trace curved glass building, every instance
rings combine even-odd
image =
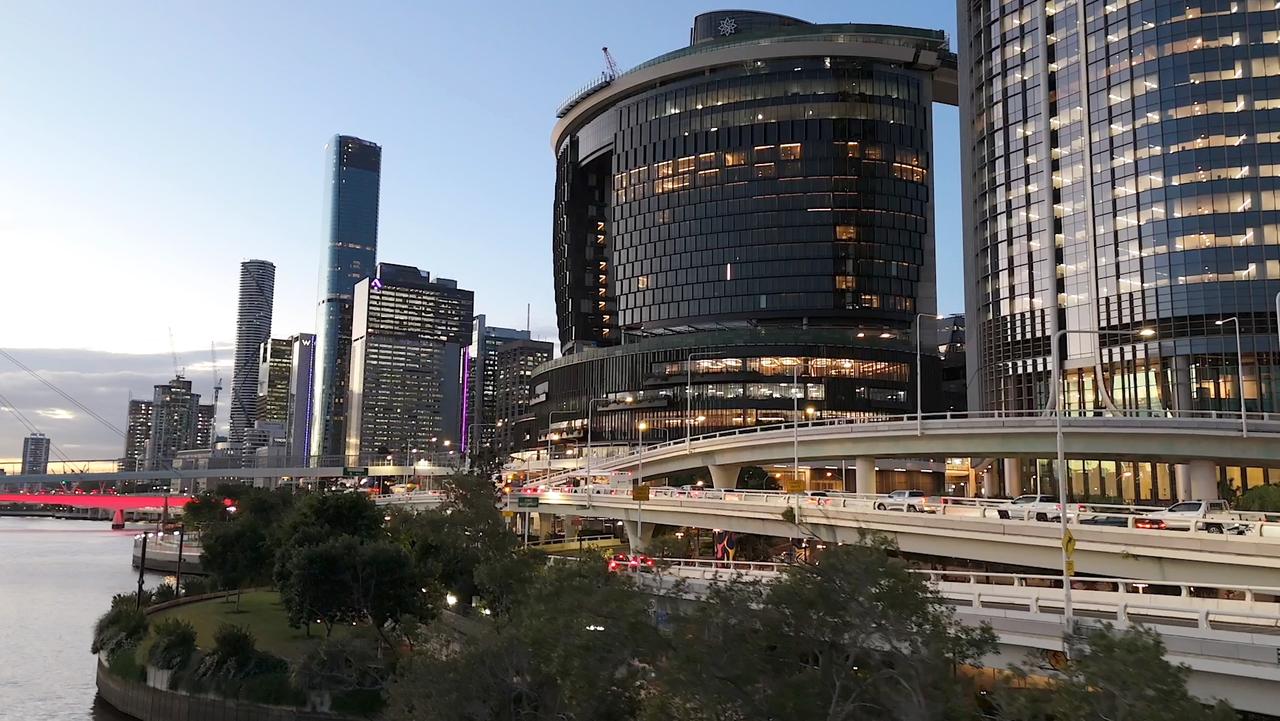
[[[917,314],[936,314],[931,158],[933,102],[956,103],[955,60],[941,31],[875,25],[821,24],[765,13],[725,10],[695,17],[689,46],[648,61],[623,74],[601,77],[563,104],[551,140],[557,166],[552,245],[561,358],[541,368],[534,380],[536,428],[522,435],[529,441],[583,436],[590,404],[594,439],[630,440],[643,419],[657,438],[805,417],[914,411],[914,324]]]
[[[964,208],[971,408],[1032,410],[1054,403],[1050,344],[1052,335],[1066,329],[1064,402],[1083,412],[1110,408],[1239,412],[1241,393],[1249,411],[1280,411],[1280,350],[1273,304],[1280,287],[1280,13],[1272,0],[959,0],[962,154],[968,194]],[[1244,470],[1226,471],[1238,487]]]

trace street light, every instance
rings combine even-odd
[[[1063,434],[1061,420],[1065,404],[1061,390],[1062,378],[1062,363],[1059,351],[1060,338],[1067,334],[1081,334],[1101,337],[1111,335],[1125,336],[1134,334],[1128,331],[1106,331],[1064,328],[1057,331],[1051,336],[1051,347],[1053,375],[1053,386],[1056,399],[1055,417],[1056,468],[1058,481],[1063,591],[1063,618],[1068,634],[1072,627],[1072,610],[1071,587],[1066,539],[1068,534],[1067,487],[1068,484]],[[1152,338],[1157,332],[1148,327],[1135,332],[1140,338]]]
[[[592,398],[588,403],[587,436],[585,468],[587,478],[587,482],[590,483],[591,476],[590,469],[592,445],[593,412],[598,402],[614,402],[615,399],[608,397]],[[626,400],[627,404],[633,402],[633,398],[627,395]]]
[[[798,361],[793,367],[793,382],[792,386],[793,406],[793,482],[798,481],[799,477],[798,468],[798,427],[800,422],[800,413],[798,404],[799,396],[796,392],[796,387],[798,384],[798,373],[801,363]],[[805,416],[811,416],[816,413],[816,409],[811,406],[805,408]]]
[[[1242,427],[1242,436],[1247,438],[1247,422],[1244,387],[1243,356],[1240,334],[1240,326],[1238,317],[1232,317],[1216,321],[1214,325],[1221,326],[1230,322],[1234,327],[1237,350],[1237,372],[1236,391],[1239,396]]]
[[[921,323],[923,317],[933,315],[928,313],[917,313],[915,317],[916,355],[915,373],[916,377],[916,424],[917,436],[922,436],[922,384],[921,361],[922,356],[921,347],[922,328]],[[936,320],[942,320],[946,317],[941,314],[934,316]]]
[[[691,447],[692,425],[689,421],[692,416],[692,383],[691,379],[692,371],[692,360],[696,357],[715,357],[722,354],[719,352],[694,352],[687,355],[686,364],[686,405],[685,422],[686,444],[686,453],[691,453]]]

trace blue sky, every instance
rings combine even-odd
[[[741,3],[687,2],[221,2],[209,3],[9,2],[0,29],[0,135],[6,142],[0,180],[0,263],[4,270],[0,347],[168,354],[170,328],[178,350],[204,349],[233,339],[238,261],[255,256],[277,263],[274,336],[313,330],[322,239],[323,145],[336,131],[366,137],[384,146],[379,259],[420,266],[475,290],[477,308],[496,324],[522,327],[529,302],[535,335],[554,336],[550,243],[553,160],[548,141],[557,105],[604,68],[600,47],[608,45],[623,69],[685,44],[694,14]],[[941,311],[962,311],[957,111],[936,107],[935,168]],[[881,22],[943,29],[954,36],[953,2],[861,3],[812,1],[744,5],[821,22]],[[16,427],[0,417],[0,457]]]

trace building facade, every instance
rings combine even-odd
[[[379,263],[376,277],[363,280],[355,286],[348,407],[349,415],[346,455],[352,464],[390,455],[405,458],[415,449],[432,455],[460,454],[464,412],[464,366],[472,331],[473,292],[458,288],[456,281],[440,278],[432,279],[429,273],[410,266]]]
[[[249,260],[241,263],[235,354],[231,392],[229,441],[234,445],[243,442],[245,430],[253,427],[258,415],[259,355],[262,344],[270,339],[274,291],[275,267],[272,263],[260,260]]]
[[[145,464],[148,470],[160,470],[170,468],[178,452],[202,447],[198,435],[200,412],[200,395],[192,391],[192,382],[179,375],[168,383],[154,386],[151,419],[151,429],[147,444]]]
[[[22,456],[22,475],[42,475],[47,474],[51,443],[50,439],[42,433],[34,433],[24,438]]]
[[[286,445],[288,459],[292,465],[309,466],[311,415],[313,409],[313,392],[315,369],[316,335],[301,333],[290,338],[290,363],[286,420]]]
[[[463,450],[467,451],[473,443],[483,448],[491,448],[498,434],[496,409],[499,378],[498,361],[498,351],[507,342],[531,339],[529,331],[489,326],[485,315],[476,315],[473,321],[473,329],[468,366],[468,409],[467,426],[463,435]]]
[[[932,104],[955,103],[955,58],[942,31],[842,24],[822,25],[766,13],[724,10],[695,17],[690,45],[587,88],[561,107],[551,143],[557,166],[552,244],[561,356],[533,377],[534,440],[576,438],[591,415],[594,439],[635,440],[637,423],[646,420],[657,438],[808,418],[914,411],[915,317],[936,314],[932,180]],[[929,388],[926,410],[937,405],[936,388]],[[938,363],[926,345],[925,364]]]
[[[129,399],[126,423],[126,432],[124,453],[119,465],[120,471],[134,471],[143,470],[145,465],[147,443],[151,435],[152,401],[137,399]]]
[[[194,448],[212,448],[217,441],[216,426],[216,407],[212,404],[199,404],[197,408],[197,419],[196,436]]]
[[[1241,394],[1248,411],[1280,411],[1280,353],[1273,304],[1280,287],[1280,16],[1271,0],[1139,0],[1134,2],[1015,0],[960,0],[959,9],[962,145],[970,406],[975,409],[1032,410],[1058,405],[1081,413],[1137,409],[1158,412],[1239,411]],[[1124,496],[1170,498],[1168,470],[1112,467],[1100,472],[1109,479],[1138,477],[1137,488],[1122,488]],[[1053,386],[1052,338],[1061,333],[1062,391]],[[1091,487],[1095,481],[1078,478],[1076,488]]]
[[[375,274],[382,147],[371,142],[350,136],[338,135],[326,147],[329,169],[326,212],[326,240],[328,247],[324,269],[325,291],[319,305],[318,348],[313,396],[311,451],[313,457],[342,455],[346,446],[347,388],[352,330],[353,299],[356,283]]]
[[[259,362],[256,407],[257,419],[284,426],[287,420],[293,344],[290,339],[273,339],[260,344],[258,358]]]
[[[527,414],[532,395],[531,382],[536,368],[554,359],[554,346],[551,342],[533,340],[528,338],[504,342],[493,351],[494,360],[491,378],[494,398],[492,421],[494,428],[494,438],[490,447],[496,457],[500,457],[516,449],[516,429]]]

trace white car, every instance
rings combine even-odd
[[[937,511],[924,492],[919,490],[896,490],[875,501],[874,506],[875,510],[892,510],[910,512],[927,512],[931,513]]]
[[[1237,535],[1247,532],[1249,526],[1232,522],[1238,520],[1231,513],[1230,505],[1224,500],[1196,500],[1177,503],[1162,511],[1151,512],[1136,519],[1134,524],[1135,528],[1184,531],[1199,530],[1217,534],[1230,533]]]
[[[1061,519],[1061,508],[1056,497],[1049,495],[1029,494],[1015,497],[996,512],[1001,519],[1047,521],[1056,521]]]

